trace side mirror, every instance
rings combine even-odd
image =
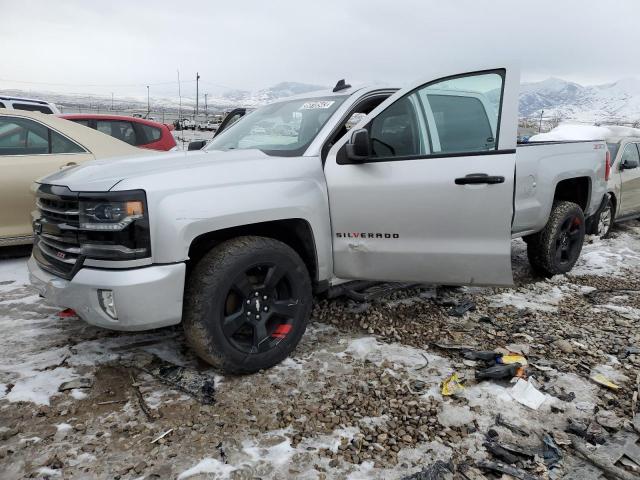
[[[348,159],[354,163],[361,163],[367,160],[371,155],[369,132],[365,129],[359,129],[352,132],[350,140],[346,145],[346,155]]]
[[[635,162],[630,162],[627,160],[623,162],[622,162],[620,166],[620,169],[623,170],[628,170],[638,168],[639,164]]]
[[[198,141],[193,141],[189,143],[188,148],[189,151],[196,150],[200,150],[206,145],[207,141],[205,140],[196,140]]]

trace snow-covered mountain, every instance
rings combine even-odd
[[[543,117],[559,117],[563,119],[585,122],[634,122],[640,120],[640,80],[635,78],[624,78],[614,83],[590,86],[586,86],[556,78],[550,78],[540,82],[522,84],[520,102],[520,115],[524,117],[538,117],[543,109]]]
[[[537,119],[542,111],[545,119],[555,118],[590,123],[631,123],[640,121],[640,80],[635,78],[625,78],[613,83],[593,86],[586,86],[556,78],[550,78],[540,82],[526,83],[521,86],[520,105],[520,116],[524,118]],[[209,111],[221,110],[239,106],[254,107],[282,98],[324,89],[328,87],[294,82],[282,82],[274,86],[253,92],[244,90],[225,89],[208,94],[207,102]],[[46,92],[4,90],[0,89],[0,93],[46,99],[64,107],[64,111],[73,111],[78,108],[96,108],[108,110],[111,104],[111,98],[106,95],[75,95]],[[195,97],[183,92],[181,102],[177,95],[151,96],[151,109],[156,110],[177,111],[181,103],[183,111],[192,111],[195,107]],[[146,95],[115,98],[115,107],[119,110],[146,109],[147,102]],[[199,105],[201,112],[205,104],[202,92]]]

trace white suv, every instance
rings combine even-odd
[[[59,114],[61,113],[57,107],[52,103],[40,100],[8,96],[0,96],[0,108],[30,111],[35,111],[48,114]]]

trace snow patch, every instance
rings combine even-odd
[[[199,474],[211,473],[220,478],[228,477],[237,468],[234,466],[225,464],[217,459],[211,458],[205,458],[196,465],[178,475],[177,480],[183,480]]]

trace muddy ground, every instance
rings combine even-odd
[[[512,465],[533,478],[597,478],[601,471],[577,455],[565,431],[570,421],[582,421],[602,442],[632,432],[633,398],[640,366],[640,330],[640,222],[619,226],[609,240],[589,239],[573,274],[544,280],[531,277],[523,242],[513,242],[516,288],[409,289],[363,305],[344,300],[317,300],[311,324],[294,356],[273,369],[244,377],[221,376],[194,358],[186,347],[180,326],[143,333],[112,332],[88,326],[75,317],[58,318],[58,309],[46,306],[27,284],[25,258],[0,259],[0,478],[135,479],[244,478],[403,478],[441,461],[449,463],[455,479],[501,478],[481,463],[497,459],[485,446],[488,434],[502,444],[518,445],[523,452]],[[466,359],[454,346],[485,350],[507,347],[525,352],[529,364],[525,371],[546,398],[537,411],[516,401],[509,380],[476,382],[473,375],[484,368],[481,361]],[[213,404],[207,405],[149,375],[147,366],[161,359],[211,377],[215,387]],[[456,396],[442,396],[441,383],[456,371],[465,386]],[[562,459],[544,463],[542,448],[545,433],[555,440]],[[451,306],[472,299],[476,308],[461,317],[451,315]],[[598,385],[588,377],[599,372],[621,388],[614,390]],[[83,378],[91,386],[58,392],[63,382]],[[627,457],[615,466],[634,478],[634,466]],[[510,427],[495,424],[498,413]]]

